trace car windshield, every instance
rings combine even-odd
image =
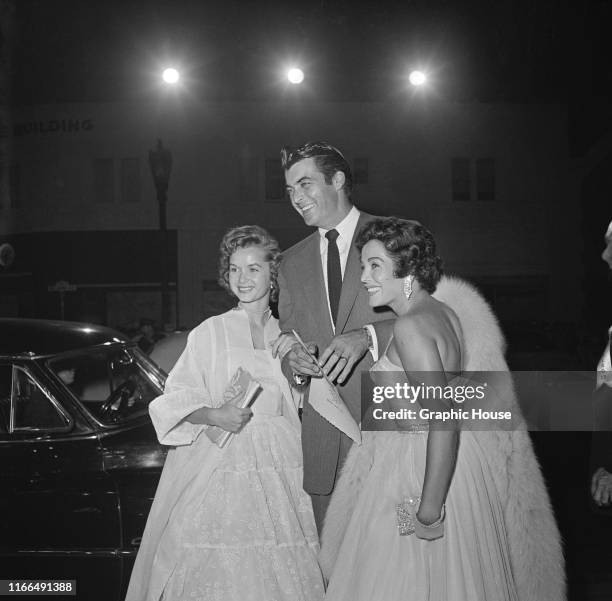
[[[78,398],[85,408],[95,419],[104,424],[110,425],[124,422],[147,413],[149,403],[163,392],[164,378],[152,364],[137,349],[108,347],[98,350],[94,350],[50,360],[49,367],[67,388]]]

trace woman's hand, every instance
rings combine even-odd
[[[217,426],[226,431],[234,433],[238,433],[248,422],[252,416],[252,411],[248,408],[238,408],[230,404],[211,410],[210,421],[211,425]]]
[[[429,507],[421,503],[416,515],[415,526],[415,533],[418,539],[433,541],[440,538],[444,535],[444,529],[445,511],[444,506],[439,508],[435,507]]]
[[[421,503],[417,512],[416,516],[419,522],[424,525],[428,525],[432,524],[440,519],[442,512],[442,506],[438,507],[430,507]]]

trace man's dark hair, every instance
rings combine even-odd
[[[344,189],[348,198],[350,198],[353,185],[352,171],[348,162],[339,150],[326,142],[318,141],[308,142],[294,149],[287,146],[283,147],[281,151],[281,163],[284,170],[286,171],[296,163],[304,159],[313,158],[316,166],[322,173],[327,184],[331,184],[334,174],[339,171],[343,172],[345,177]]]

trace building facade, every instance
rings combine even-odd
[[[580,259],[559,241],[572,237],[579,217],[579,182],[570,168],[565,108],[553,105],[539,106],[447,103],[434,99],[403,103],[204,103],[175,99],[169,104],[86,104],[33,106],[14,110],[10,188],[0,201],[0,241],[12,242],[16,261],[0,270],[0,308],[4,314],[59,316],[61,296],[65,318],[98,321],[116,326],[140,317],[159,316],[159,213],[147,155],[159,137],[174,154],[168,197],[168,256],[173,325],[191,327],[226,303],[215,283],[218,244],[227,227],[254,222],[268,228],[286,248],[309,233],[285,197],[279,147],[321,138],[339,147],[353,166],[355,179],[354,200],[358,207],[375,214],[418,218],[434,232],[447,271],[478,282],[504,321],[577,320],[581,305],[581,290],[566,284],[568,270],[580,270]]]

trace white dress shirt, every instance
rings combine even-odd
[[[357,208],[353,206],[345,218],[334,228],[329,228],[337,230],[339,235],[336,241],[340,258],[342,278],[344,278],[345,269],[352,240],[356,229],[360,214]],[[329,241],[325,237],[326,233],[331,230],[319,228],[320,242],[320,250],[323,274],[329,309],[329,297],[327,275],[327,257]],[[330,310],[330,318],[331,316],[331,308]]]
[[[608,343],[598,365],[597,374],[597,388],[603,384],[612,387],[612,363],[610,355],[610,339],[612,336],[612,327],[608,331],[609,338]]]
[[[342,278],[344,278],[345,270],[351,245],[357,226],[360,214],[359,210],[354,205],[344,219],[334,228],[339,235],[336,241],[339,253]],[[325,236],[329,229],[319,228],[321,261],[329,314],[333,329],[335,330],[334,320],[331,313],[327,276],[327,255],[329,242]],[[371,336],[373,346],[370,350],[375,361],[378,359],[378,344],[375,330],[373,326],[368,324],[366,326]]]

